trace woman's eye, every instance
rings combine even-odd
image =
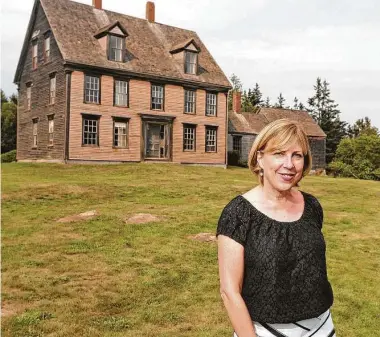
[[[298,158],[303,158],[303,155],[301,154],[296,154],[294,155]]]
[[[274,155],[279,156],[281,156],[285,153],[281,152],[275,152]]]

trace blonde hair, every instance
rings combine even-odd
[[[298,122],[287,119],[279,119],[265,126],[263,130],[258,134],[251,148],[248,160],[248,166],[254,175],[258,176],[260,185],[263,185],[263,178],[260,174],[261,169],[258,163],[258,152],[270,152],[274,150],[285,150],[290,145],[296,142],[300,145],[304,156],[303,176],[307,175],[311,169],[312,164],[312,160],[309,142],[307,136],[302,127]]]

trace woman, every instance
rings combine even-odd
[[[274,336],[303,337],[334,337],[335,332],[329,308],[333,302],[332,290],[327,277],[325,254],[325,243],[321,231],[323,219],[323,210],[317,199],[311,195],[297,189],[298,183],[311,170],[311,160],[310,149],[307,137],[299,123],[285,119],[280,119],[266,126],[255,139],[248,160],[250,170],[259,177],[259,185],[242,195],[238,195],[226,205],[220,217],[217,228],[219,269],[222,298],[235,332],[234,337],[265,337]]]

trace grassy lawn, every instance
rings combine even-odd
[[[71,336],[129,336],[133,337],[166,336],[231,336],[232,330],[219,296],[216,248],[216,243],[191,241],[187,236],[203,232],[214,232],[221,210],[228,201],[256,184],[248,169],[238,168],[227,169],[157,164],[90,165],[19,164],[2,164],[2,337]],[[335,302],[332,311],[338,337],[359,337],[378,336],[380,328],[380,182],[322,177],[306,177],[300,188],[318,197],[324,207],[325,214],[324,233],[327,244],[328,272],[334,290]],[[92,220],[69,223],[57,223],[58,218],[95,209],[100,215]],[[126,224],[125,219],[137,213],[149,213],[159,217],[159,221],[146,224]]]

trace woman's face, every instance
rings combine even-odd
[[[258,159],[260,166],[263,170],[264,176],[264,185],[268,184],[273,188],[279,191],[285,191],[289,190],[299,182],[302,178],[304,163],[304,157],[301,146],[296,142],[284,150],[277,150],[275,149],[269,152],[258,152]]]

